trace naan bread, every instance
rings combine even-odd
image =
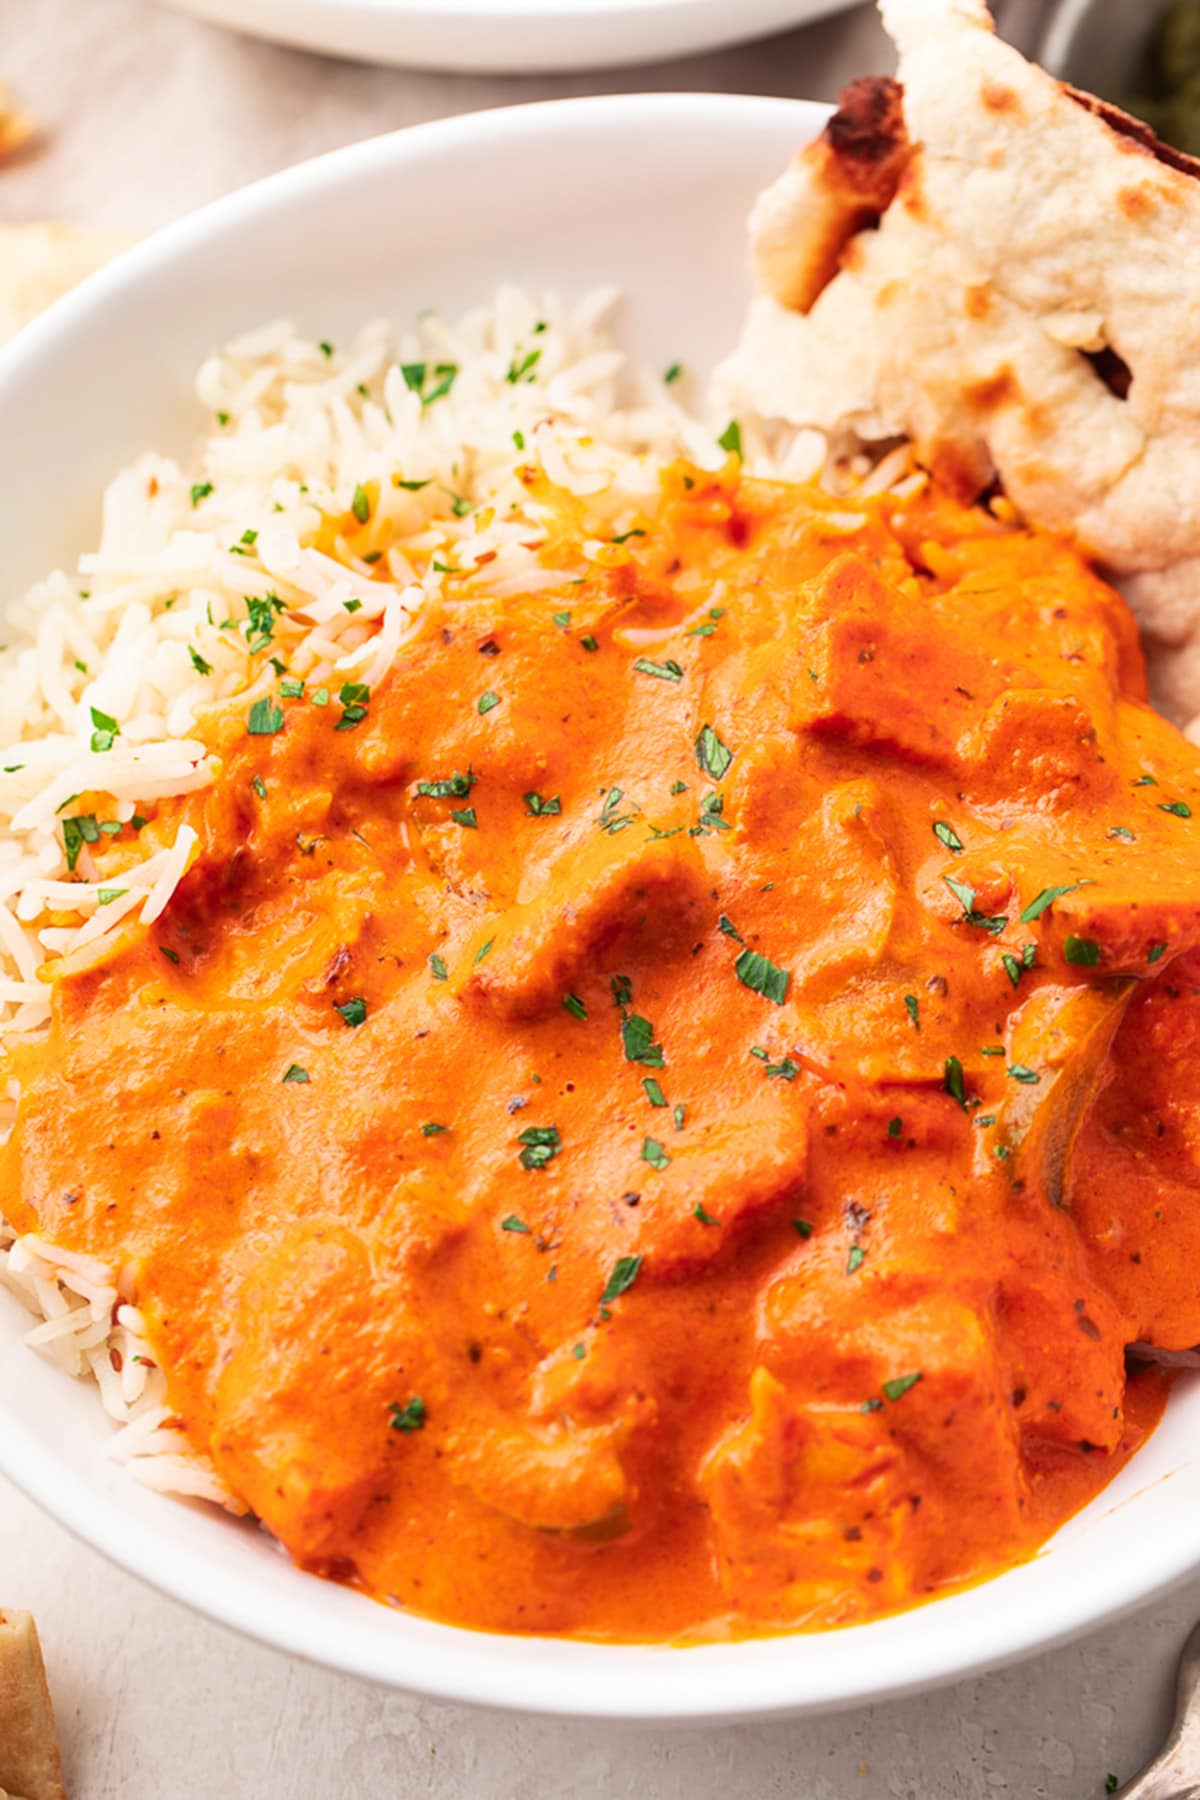
[[[0,1609],[0,1791],[31,1800],[65,1800],[52,1706],[34,1620],[27,1612]]]
[[[899,48],[903,121],[894,135],[895,188],[875,217],[854,219],[843,203],[840,253],[830,254],[831,213],[839,202],[838,122],[759,201],[751,221],[760,285],[740,346],[719,377],[730,406],[824,430],[834,442],[912,438],[921,461],[962,494],[975,496],[996,479],[1027,519],[1071,536],[1121,582],[1145,630],[1173,653],[1158,660],[1161,697],[1177,714],[1194,715],[1200,700],[1200,164],[1158,145],[1146,127],[1062,85],[995,36],[984,0],[879,0],[884,21]],[[795,279],[815,267],[830,271],[823,281]]]

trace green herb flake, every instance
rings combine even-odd
[[[356,1028],[364,1024],[367,1014],[367,1005],[364,997],[354,997],[343,1003],[335,1004],[335,1009],[348,1027]]]
[[[932,828],[935,835],[942,844],[954,854],[960,854],[964,849],[964,844],[952,827],[946,822],[939,820],[934,823]]]
[[[89,710],[93,731],[90,741],[90,747],[93,752],[100,753],[107,752],[111,750],[116,737],[120,735],[120,727],[115,719],[92,705]]]
[[[670,385],[679,380],[683,372],[682,365],[678,362],[672,362],[664,372],[662,379],[665,385]]]
[[[720,781],[729,769],[733,756],[710,725],[705,723],[695,741],[695,754],[698,767],[715,781]]]
[[[371,512],[371,505],[369,496],[361,484],[356,484],[351,503],[351,511],[360,525],[364,525],[368,522]]]
[[[527,1127],[518,1137],[518,1142],[523,1146],[518,1159],[522,1167],[530,1171],[542,1170],[561,1150],[561,1138],[558,1128],[554,1126],[538,1127]]]
[[[723,912],[718,918],[718,930],[722,933],[729,936],[739,943],[744,944],[744,940],[736,927]]]
[[[462,828],[473,830],[477,829],[477,816],[475,807],[463,809],[451,809],[448,816]]]
[[[944,883],[963,908],[963,918],[961,922],[973,927],[984,930],[993,935],[997,935],[1004,930],[1008,922],[1007,915],[987,915],[978,911],[975,906],[976,894],[974,889],[967,884],[947,876],[942,876]]]
[[[650,1077],[645,1077],[642,1083],[646,1095],[651,1105],[655,1107],[666,1107],[668,1103],[657,1079]]]
[[[729,422],[725,429],[717,439],[718,445],[728,453],[736,455],[740,461],[743,457],[743,446],[741,430],[739,422],[735,419]]]
[[[620,1257],[615,1263],[601,1296],[601,1305],[607,1305],[630,1290],[638,1278],[643,1259],[641,1255]]]
[[[638,657],[632,665],[635,671],[670,682],[679,682],[683,676],[683,668],[673,658],[661,663],[648,658]]]
[[[1106,835],[1111,839],[1120,839],[1128,841],[1134,841],[1135,835],[1133,831],[1122,825],[1112,827]]]
[[[890,1139],[898,1139],[902,1136],[903,1128],[903,1122],[900,1116],[895,1116],[888,1121],[887,1134]]]
[[[673,1121],[676,1132],[681,1132],[684,1128],[686,1120],[687,1108],[685,1104],[678,1104],[673,1109]]]
[[[159,945],[159,948],[162,955],[175,966],[179,966],[180,962],[179,955],[172,949],[166,946]]]
[[[389,1403],[391,1430],[409,1433],[423,1429],[427,1421],[427,1409],[424,1401],[420,1396],[414,1395],[403,1406],[398,1402]]]
[[[250,709],[247,722],[247,730],[250,735],[272,735],[277,733],[283,728],[284,718],[282,710],[271,697],[263,697],[253,703]]]
[[[540,348],[527,353],[519,360],[514,356],[505,375],[505,381],[512,386],[522,382],[532,382],[535,378],[535,373],[541,358]]]
[[[202,500],[213,493],[213,484],[208,481],[193,484],[190,489],[190,498],[192,507],[196,508]]]
[[[500,704],[500,697],[494,692],[489,690],[479,697],[477,704],[477,710],[480,715],[485,715]]]
[[[654,1042],[654,1029],[649,1021],[637,1014],[629,1014],[622,1019],[621,1034],[623,1050],[626,1061],[654,1068],[662,1068],[666,1065],[662,1044]]]
[[[598,642],[594,636],[590,634],[584,634],[579,640],[585,651],[592,652],[598,651],[599,647]]]
[[[793,1228],[802,1239],[806,1240],[811,1238],[814,1228],[810,1221],[795,1217],[792,1221]]]
[[[735,975],[742,984],[777,1005],[783,1005],[786,1000],[790,978],[789,972],[772,963],[768,958],[748,949],[743,949],[737,958],[734,967]]]
[[[967,1109],[962,1062],[955,1055],[945,1058],[943,1086],[946,1093],[956,1101],[963,1110]]]
[[[422,1124],[420,1133],[425,1137],[431,1137],[449,1133],[451,1127],[438,1122],[430,1121]]]
[[[890,1402],[896,1402],[922,1379],[922,1372],[918,1371],[883,1382],[881,1390],[885,1398]]]
[[[1101,947],[1096,941],[1068,934],[1064,943],[1064,956],[1067,963],[1078,966],[1089,967],[1096,967],[1101,962]]]
[[[619,974],[611,978],[610,989],[614,1003],[618,1007],[627,1007],[632,1001],[632,983],[627,976]]]
[[[1154,944],[1148,949],[1146,961],[1150,964],[1157,963],[1163,956],[1167,949],[1167,944],[1165,942]]]
[[[701,1202],[697,1202],[693,1209],[693,1217],[704,1226],[719,1226],[720,1221],[708,1213]]]
[[[1027,923],[1035,921],[1058,899],[1090,883],[1086,881],[1079,881],[1071,884],[1046,888],[1039,893],[1019,915],[1020,922]]]
[[[1171,815],[1186,819],[1192,816],[1191,808],[1187,803],[1181,800],[1176,800],[1166,803],[1158,803],[1158,810]]]
[[[920,1031],[919,1006],[918,996],[912,994],[906,994],[903,998],[904,1005],[914,1029]]]
[[[647,1136],[643,1141],[640,1155],[642,1160],[657,1170],[661,1171],[669,1165],[671,1158],[662,1145],[656,1140]]]
[[[1028,1085],[1037,1084],[1040,1080],[1040,1076],[1033,1070],[1021,1063],[1014,1063],[1009,1065],[1006,1071],[1008,1077],[1022,1084]]]
[[[536,791],[528,791],[523,796],[528,816],[540,817],[560,815],[562,811],[561,797],[545,798]]]
[[[293,1063],[287,1067],[282,1077],[282,1083],[308,1084],[311,1079],[309,1071],[299,1064]]]
[[[850,1250],[846,1270],[846,1274],[853,1274],[860,1268],[865,1259],[865,1252],[860,1245],[854,1244]]]
[[[97,892],[97,904],[101,907],[112,903],[126,895],[130,890],[101,886]]]
[[[580,1021],[585,1021],[588,1017],[587,1007],[582,999],[573,993],[569,993],[563,997],[563,1005],[570,1015]]]
[[[494,945],[494,939],[488,939],[480,948],[476,953],[473,961],[473,965],[478,965],[487,957]]]

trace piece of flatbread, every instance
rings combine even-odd
[[[1058,82],[995,36],[984,0],[879,0],[884,22],[899,47],[903,122],[893,147],[902,161],[891,199],[865,229],[850,220],[836,256],[830,256],[831,213],[838,203],[837,125],[761,198],[751,219],[762,296],[754,303],[740,345],[717,378],[730,407],[822,429],[834,445],[911,438],[921,461],[963,495],[976,496],[996,478],[1027,520],[1071,536],[1120,582],[1145,630],[1172,654],[1157,659],[1159,698],[1180,717],[1200,710],[1200,165],[1158,144],[1148,129]],[[831,271],[817,292],[794,274],[821,265]]]
[[[0,1789],[25,1800],[65,1800],[52,1706],[36,1629],[31,1615],[26,1612],[0,1610]]]
[[[0,343],[4,342],[38,313],[122,248],[125,241],[113,234],[60,223],[43,224],[0,224]]]

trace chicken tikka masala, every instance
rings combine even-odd
[[[146,808],[145,845],[194,826],[200,848],[169,910],[57,965],[50,1035],[12,1054],[22,1101],[0,1164],[3,1209],[13,1224],[124,1270],[186,1434],[300,1564],[428,1616],[485,1629],[647,1640],[843,1624],[884,1614],[1027,1557],[1110,1479],[1155,1425],[1170,1378],[1129,1349],[1182,1350],[1200,1340],[1200,1291],[1193,1255],[1200,1204],[1200,753],[1147,705],[1136,628],[1122,601],[1064,542],[934,492],[850,498],[743,477],[734,455],[720,474],[674,465],[657,508],[592,559],[568,603],[455,594],[375,689],[316,690],[283,677],[265,700],[213,708],[203,730],[222,767],[212,788]],[[545,557],[577,552],[583,516],[560,494]],[[121,842],[94,851],[119,887]]]

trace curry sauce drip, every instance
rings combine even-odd
[[[1200,1058],[1200,758],[1148,705],[1133,623],[1123,604],[1068,547],[933,496],[836,502],[817,490],[723,476],[676,468],[639,532],[583,562],[584,521],[567,501],[544,556],[588,569],[563,603],[456,592],[349,719],[311,693],[280,693],[280,729],[251,735],[244,704],[214,712],[203,728],[223,767],[214,787],[154,810],[143,835],[168,841],[186,820],[201,847],[167,914],[62,967],[49,1039],[20,1056],[18,1121],[0,1161],[0,1201],[14,1224],[127,1271],[185,1431],[299,1562],[433,1617],[486,1628],[639,1639],[839,1624],[882,1614],[1025,1557],[1114,1474],[1156,1421],[1164,1379],[1126,1371],[1126,1347],[1139,1338],[1173,1349],[1199,1340]]]

